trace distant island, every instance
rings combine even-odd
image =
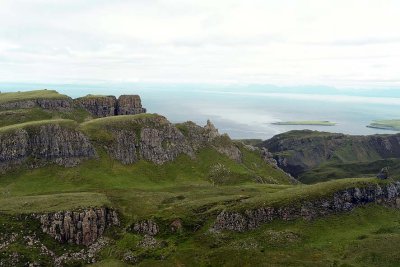
[[[376,120],[366,127],[371,128],[372,128],[388,130],[400,131],[400,120]]]
[[[277,125],[301,125],[318,126],[334,126],[337,124],[329,121],[285,121],[283,122],[275,122],[270,124]]]

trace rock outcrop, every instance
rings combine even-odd
[[[73,129],[50,123],[37,126],[33,126],[29,128],[20,128],[0,134],[0,172],[3,172],[15,165],[27,162],[32,167],[39,166],[48,162],[52,162],[64,166],[74,166],[83,159],[92,158],[96,156],[95,150],[87,137],[82,133]]]
[[[69,111],[72,107],[72,99],[36,99],[30,100],[32,99],[28,100],[25,100],[8,102],[0,104],[0,110],[19,109],[23,109],[39,107],[45,109],[63,111]]]
[[[117,213],[113,210],[106,208],[92,208],[79,211],[67,211],[44,214],[35,216],[40,220],[42,231],[48,234],[61,243],[70,243],[88,246],[94,243],[98,238],[102,236],[105,230],[109,227],[119,225],[119,221]]]
[[[383,179],[388,179],[389,177],[389,167],[385,167],[381,169],[381,171],[377,174],[377,178],[381,179],[385,180]]]
[[[117,105],[117,115],[131,115],[143,113],[146,113],[146,109],[142,107],[141,100],[139,95],[122,95],[118,98]]]
[[[74,104],[79,107],[81,107],[85,109],[93,115],[91,116],[98,117],[102,117],[113,116],[117,114],[117,100],[115,96],[93,96],[89,95],[89,96],[78,98],[74,100]]]
[[[205,127],[198,126],[191,122],[181,124],[179,130],[176,125],[172,124],[164,117],[158,115],[153,117],[137,118],[130,122],[135,125],[128,129],[119,129],[117,124],[117,127],[110,126],[107,131],[113,136],[113,142],[106,147],[111,156],[125,164],[130,164],[142,159],[150,161],[157,164],[162,164],[174,160],[181,154],[185,154],[194,159],[197,150],[206,146],[211,146],[221,153],[239,162],[241,161],[241,153],[239,148],[225,135],[221,136],[215,128],[209,121]]]
[[[133,226],[133,230],[138,233],[144,235],[154,236],[158,234],[159,230],[159,227],[156,222],[155,222],[151,220],[144,220],[142,221],[136,222]]]
[[[213,231],[229,230],[242,232],[256,228],[265,223],[271,222],[276,219],[287,220],[285,221],[301,218],[308,220],[333,213],[349,211],[356,207],[370,203],[376,203],[391,206],[396,208],[400,208],[400,182],[395,182],[384,185],[377,184],[364,187],[355,187],[339,191],[330,196],[308,201],[303,201],[289,205],[279,207],[275,206],[267,206],[251,209],[244,210],[243,212],[229,211],[224,211],[219,214],[212,228]]]
[[[92,116],[97,117],[104,117],[120,115],[133,115],[137,114],[146,113],[146,109],[142,107],[141,99],[139,95],[121,95],[118,99],[114,96],[104,96],[86,95],[88,96],[78,98],[74,100],[75,106],[83,108],[90,112]]]

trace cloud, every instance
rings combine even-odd
[[[398,86],[400,39],[398,32],[400,5],[399,1],[359,0],[320,1],[316,0],[291,1],[263,0],[240,1],[236,0],[189,0],[139,0],[135,1],[119,0],[112,1],[98,0],[58,0],[0,0],[0,81],[57,82],[87,80],[103,80],[107,81],[136,80],[152,82],[265,83],[282,85],[319,84],[342,87],[391,87]]]

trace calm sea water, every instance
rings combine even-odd
[[[85,85],[51,84],[26,84],[0,83],[1,92],[14,91],[21,91],[44,88],[55,89],[72,97],[79,97],[90,93],[95,94],[119,95],[124,94],[139,94],[144,105],[150,113],[156,113],[166,116],[171,122],[193,121],[201,125],[205,124],[207,119],[211,119],[219,130],[227,133],[234,138],[254,138],[267,139],[276,134],[295,129],[307,129],[361,135],[381,133],[396,133],[392,131],[367,128],[368,124],[374,120],[383,119],[400,119],[400,89],[374,90],[338,90],[326,87],[278,87],[262,85],[240,86],[186,85],[156,84],[107,84]],[[273,122],[295,120],[325,120],[336,122],[337,126],[280,126],[270,124]]]

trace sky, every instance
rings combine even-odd
[[[400,1],[396,0],[237,0],[111,0],[0,0],[0,82],[80,83],[123,82],[237,84],[271,84],[282,86],[321,85],[342,88],[400,88]]]

